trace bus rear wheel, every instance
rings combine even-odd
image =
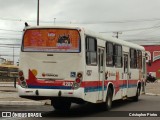
[[[52,102],[51,103],[55,110],[62,111],[68,111],[70,109],[71,105],[71,101],[67,101],[60,99],[54,99],[50,101]]]
[[[106,110],[110,110],[112,106],[112,96],[113,96],[111,88],[108,88],[108,90],[106,98]]]
[[[111,89],[112,88],[108,88],[107,94],[106,97],[106,101],[105,102],[100,104],[100,106],[102,110],[106,110],[109,111],[111,109],[112,105],[112,101],[113,93]]]
[[[139,86],[137,89],[136,96],[133,97],[133,101],[137,102],[139,99],[140,94],[140,90],[141,90]]]

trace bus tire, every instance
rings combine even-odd
[[[113,93],[110,87],[109,87],[107,92],[106,101],[106,110],[110,110],[112,106],[112,101]]]
[[[112,101],[113,93],[110,87],[109,86],[106,97],[106,101],[105,102],[100,104],[100,106],[102,110],[106,110],[109,111],[111,109],[112,105]]]
[[[68,111],[69,110],[71,106],[71,102],[69,101],[67,101],[59,99],[54,99],[56,100],[51,100],[51,103],[55,110],[62,111]]]
[[[134,102],[138,102],[140,94],[140,87],[137,88],[136,96],[133,97],[133,100]]]

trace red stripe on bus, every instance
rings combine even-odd
[[[66,82],[75,82],[72,80],[62,80],[46,81],[45,79],[43,80],[38,80],[30,70],[29,71],[29,79],[26,81],[28,85],[33,85],[48,86],[64,86],[63,83]],[[80,88],[81,87],[91,87],[102,86],[102,84],[103,82],[98,80],[97,81],[93,81],[85,80],[87,81],[82,81]],[[119,86],[122,85],[127,85],[127,80],[105,80],[104,83],[104,86],[107,86],[108,82],[110,82],[114,85],[115,89],[119,89]],[[138,80],[128,80],[128,84],[137,84]]]

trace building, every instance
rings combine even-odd
[[[147,62],[146,60],[147,64],[147,72],[151,72],[153,76],[154,76],[159,79],[160,79],[160,45],[143,45],[145,48],[147,54],[146,58],[147,56]]]
[[[0,58],[0,64],[2,64],[6,62],[6,59],[2,58]]]
[[[3,77],[17,77],[18,75],[18,66],[13,65],[13,61],[9,61],[3,58],[0,58],[0,79],[3,75]]]

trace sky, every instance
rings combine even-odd
[[[117,36],[121,39],[142,45],[147,44],[160,44],[160,13],[159,15],[160,7],[160,0],[40,0],[40,13],[39,11],[40,18],[40,25],[70,25],[81,26],[101,34],[113,36],[115,37],[115,32],[122,33]],[[26,22],[30,25],[33,26],[37,25],[36,21],[37,21],[37,0],[0,0],[0,56],[9,60],[14,60],[16,64],[18,60],[22,36],[22,32],[24,27],[24,23]]]

